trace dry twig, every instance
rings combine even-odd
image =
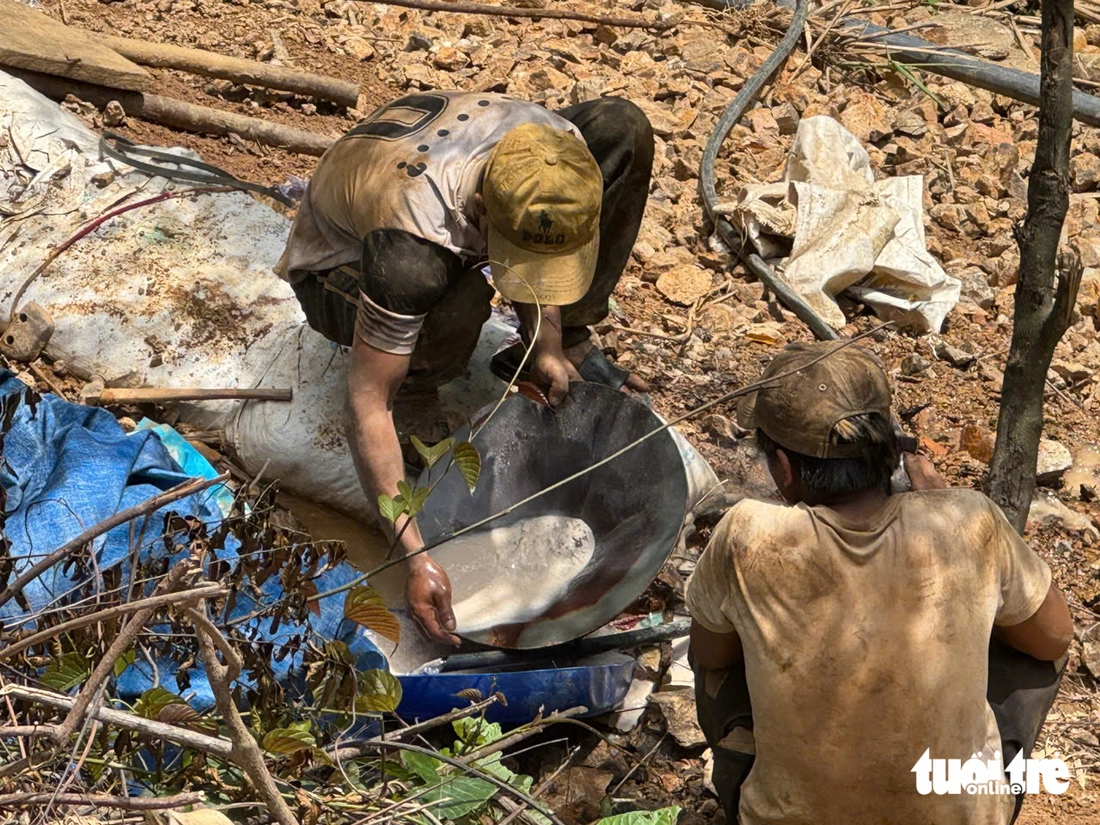
[[[550,8],[526,8],[486,4],[458,2],[445,2],[445,0],[381,0],[384,4],[407,8],[453,13],[518,18],[545,19],[566,19],[624,28],[643,28],[661,31],[672,28],[682,22],[682,15],[665,21],[654,21],[633,17],[613,17],[593,14],[566,9]]]
[[[298,825],[298,821],[281,795],[270,772],[264,762],[262,751],[244,722],[232,698],[231,685],[240,673],[241,662],[226,639],[207,617],[204,605],[201,609],[183,608],[182,612],[194,622],[201,655],[218,710],[229,732],[232,745],[230,759],[246,773],[273,816],[280,825]],[[217,658],[219,650],[226,659],[224,664]]]
[[[128,797],[108,795],[77,793],[27,792],[0,795],[0,809],[24,807],[51,802],[58,805],[100,808],[111,808],[133,811],[145,811],[164,810],[199,804],[204,800],[202,794],[197,792],[185,793],[163,797]]]

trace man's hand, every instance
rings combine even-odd
[[[450,582],[446,572],[427,555],[422,553],[408,560],[410,570],[406,585],[406,601],[414,617],[429,637],[437,641],[455,646],[460,645],[460,640],[454,633],[456,622],[452,607]]]
[[[563,354],[550,352],[533,352],[531,356],[531,375],[533,382],[543,389],[551,406],[558,406],[565,398],[569,390],[569,384],[571,380],[578,381],[582,380],[575,367],[567,360]]]
[[[903,461],[905,470],[909,478],[912,490],[917,491],[944,489],[948,486],[946,480],[938,473],[930,460],[926,457],[904,452]]]

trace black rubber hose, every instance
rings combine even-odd
[[[704,149],[700,173],[700,187],[705,208],[723,242],[740,257],[747,268],[786,306],[809,327],[816,337],[823,340],[836,340],[838,335],[761,257],[751,250],[747,242],[732,224],[716,212],[718,201],[715,183],[715,164],[719,150],[729,133],[758,95],[761,89],[788,58],[797,43],[809,14],[811,0],[797,0],[789,28],[775,50],[746,82],[742,89],[722,113]]]
[[[687,636],[690,631],[690,619],[678,619],[672,622],[654,627],[594,637],[586,637],[561,645],[536,650],[520,651],[491,650],[452,655],[443,661],[439,672],[452,672],[458,670],[512,667],[522,666],[528,669],[540,663],[553,667],[561,667],[563,661],[574,661],[579,658],[612,650],[628,648],[670,640]]]
[[[915,65],[929,72],[960,81],[972,86],[1037,106],[1040,100],[1040,75],[1017,69],[1000,66],[978,59],[959,51],[946,49],[909,34],[896,32],[855,17],[840,20],[837,28],[874,36],[874,41],[891,47],[890,57],[898,62]],[[1087,125],[1100,126],[1100,98],[1075,89],[1073,95],[1074,118]],[[739,9],[752,4],[746,0],[694,0],[697,4],[716,10]],[[777,0],[779,5],[789,8],[793,7],[793,0]]]
[[[100,137],[100,150],[104,156],[117,160],[147,174],[177,181],[184,181],[229,187],[243,191],[255,192],[270,197],[288,207],[294,207],[295,203],[276,189],[239,179],[219,167],[186,157],[139,145],[117,134],[106,132]],[[150,160],[146,161],[138,160],[134,155],[142,155]],[[151,161],[161,161],[164,166]]]

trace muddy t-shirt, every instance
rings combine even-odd
[[[989,638],[994,625],[1013,625],[1032,617],[1042,603],[1050,585],[1050,568],[1023,542],[994,503],[974,490],[950,489],[893,495],[874,518],[857,523],[826,507],[783,506],[746,499],[731,509],[718,526],[689,583],[686,597],[693,619],[714,633],[737,632],[742,640],[753,715],[756,761],[742,789],[740,814],[742,825],[843,823],[847,825],[934,823],[941,825],[1003,825],[1010,820],[1012,795],[918,795],[913,768],[928,748],[932,758],[967,759],[981,751],[989,758],[1001,745],[994,715],[986,700]]]
[[[274,269],[279,276],[294,283],[312,271],[321,271],[359,261],[364,238],[375,229],[400,229],[437,244],[468,260],[484,254],[484,241],[476,223],[472,202],[482,170],[494,145],[510,130],[525,123],[545,124],[581,137],[579,130],[570,122],[539,105],[498,94],[433,91],[405,96],[378,110],[334,144],[320,160],[296,216],[284,254]]]

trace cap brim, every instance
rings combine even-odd
[[[599,236],[598,229],[590,241],[572,252],[553,254],[533,252],[513,244],[490,224],[487,242],[488,254],[494,285],[503,297],[519,303],[537,303],[548,306],[565,306],[575,303],[587,293],[592,283],[599,251]]]
[[[758,397],[758,392],[754,391],[742,397],[738,403],[736,409],[737,424],[744,430],[753,430],[757,429],[756,414],[756,405]]]

